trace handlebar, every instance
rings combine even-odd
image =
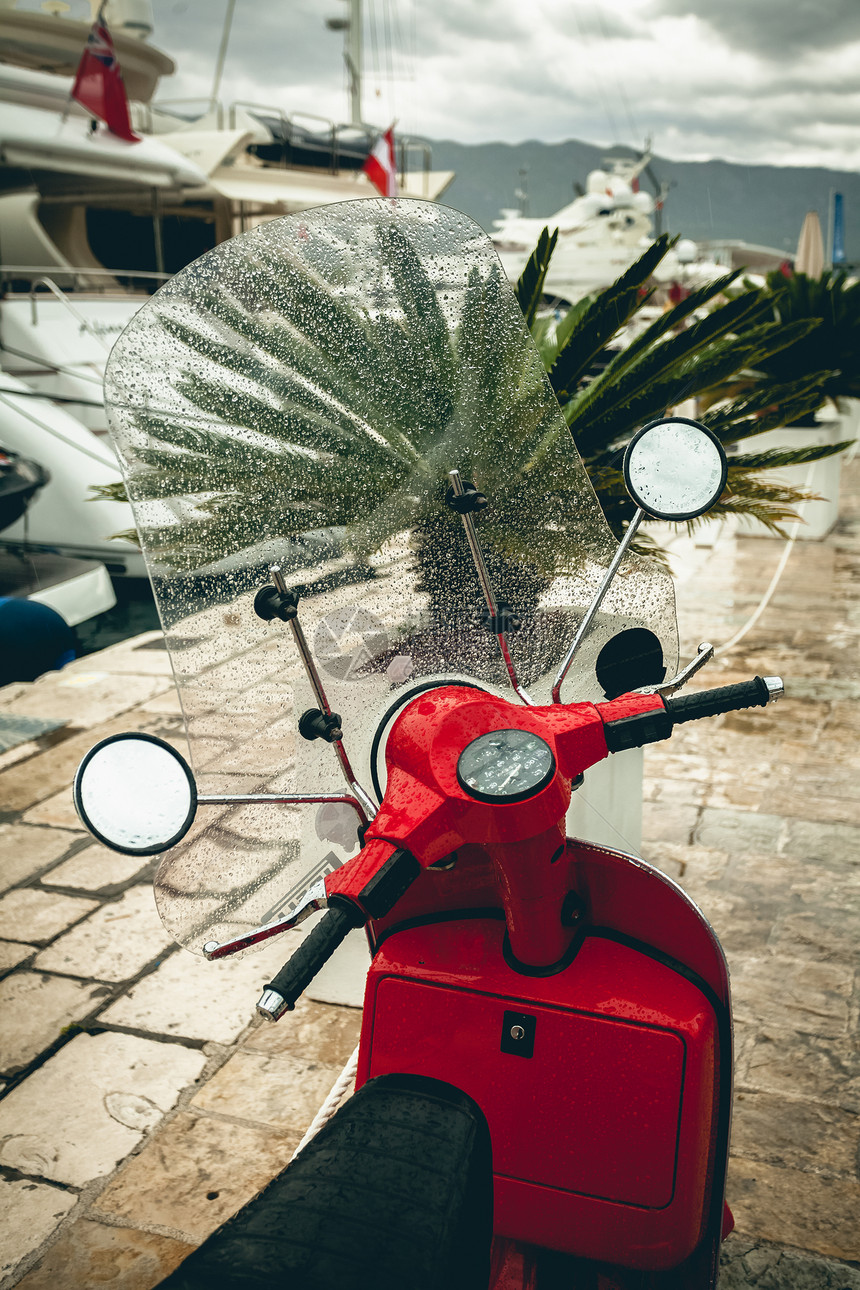
[[[666,739],[670,736],[674,725],[731,711],[757,706],[765,706],[784,695],[783,681],[778,677],[756,677],[751,680],[699,693],[663,699],[663,707],[605,722],[604,731],[608,751],[612,753]]]
[[[387,915],[422,870],[416,856],[383,837],[368,840],[358,855],[324,880],[329,910],[270,983],[265,986],[256,1011],[273,1022],[290,1009],[353,928]],[[588,766],[605,755],[604,750],[613,753],[670,737],[674,724],[755,706],[765,706],[785,693],[780,677],[757,677],[749,681],[681,697],[664,697],[658,693],[626,695],[605,704],[579,706],[590,713],[581,729],[603,730],[591,738]],[[559,722],[565,714],[557,707],[545,710],[545,720]],[[575,726],[566,731],[567,737],[575,737]]]
[[[328,911],[270,983],[266,984],[257,1006],[258,1013],[271,1021],[276,1021],[286,1011],[294,1009],[295,1002],[352,930],[363,925],[368,918],[380,918],[390,911],[421,871],[418,861],[408,852],[382,840],[371,840],[359,854],[326,879]]]
[[[346,901],[331,904],[323,917],[273,979],[266,985],[257,1006],[257,1013],[274,1022],[286,1011],[294,1009],[296,1001],[351,931],[365,922],[364,915],[356,906]]]
[[[665,705],[675,725],[687,721],[756,706],[764,706],[782,695],[783,689],[781,679],[774,677],[765,678],[757,676],[751,680],[702,692],[665,699]]]

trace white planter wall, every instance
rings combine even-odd
[[[567,836],[591,841],[619,850],[639,854],[642,836],[643,749],[630,749],[620,753],[613,754],[586,771],[584,784],[573,795],[567,817]]]
[[[820,539],[830,532],[837,520],[842,457],[841,453],[816,462],[787,467],[767,473],[774,479],[779,478],[791,486],[819,494],[822,500],[805,502],[797,509],[804,521],[798,533],[798,539]],[[784,427],[756,436],[748,442],[750,451],[778,449],[796,449],[809,446],[831,445],[852,437],[855,428],[837,416],[810,427]],[[777,536],[754,520],[741,520],[738,531],[745,536],[766,537]]]

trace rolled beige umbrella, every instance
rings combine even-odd
[[[795,272],[804,274],[812,278],[817,278],[822,275],[824,264],[824,247],[819,217],[816,211],[809,211],[805,217],[800,236],[794,264]]]

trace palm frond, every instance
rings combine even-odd
[[[847,449],[853,441],[847,440],[836,444],[810,445],[787,449],[777,449],[763,450],[757,453],[736,454],[732,458],[732,465],[737,469],[750,470],[775,469],[816,462],[837,454]]]
[[[644,285],[676,239],[662,234],[612,286],[592,297],[587,307],[574,315],[570,324],[559,328],[559,351],[549,371],[550,382],[560,401],[571,396],[597,356],[616,332],[625,325],[647,295]]]
[[[86,500],[91,501],[106,500],[120,502],[127,502],[128,498],[125,484],[122,480],[109,484],[89,485],[89,495]],[[116,538],[124,535],[111,535]]]
[[[792,330],[773,323],[762,323],[736,334],[739,310],[731,303],[713,312],[719,314],[729,309],[729,334],[725,335],[718,319],[708,327],[697,325],[657,345],[614,382],[609,380],[606,372],[581,391],[564,411],[581,453],[588,455],[604,449],[620,436],[629,435],[638,426],[681,401],[724,381],[735,372],[755,364],[762,355],[790,342],[797,333],[810,327],[808,323],[792,324]],[[755,311],[756,302],[750,302],[749,311]]]
[[[538,241],[522,272],[515,288],[515,294],[528,326],[532,327],[535,321],[536,312],[542,295],[546,276],[558,236],[557,227],[551,235],[547,226],[539,236]]]
[[[674,330],[716,296],[722,294],[737,277],[737,273],[730,273],[690,293],[688,297],[665,311],[626,347],[618,352],[606,369],[607,374],[611,371],[614,379],[637,361],[641,355],[653,347],[658,340]],[[762,302],[761,309],[767,306]]]

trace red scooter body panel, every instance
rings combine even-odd
[[[414,886],[410,922],[385,932],[368,977],[358,1083],[396,1071],[432,1076],[461,1088],[481,1106],[490,1127],[494,1160],[496,1233],[526,1243],[635,1268],[662,1270],[682,1263],[702,1239],[716,1200],[721,1204],[724,1163],[717,1139],[726,1135],[727,1033],[716,1016],[728,997],[724,960],[706,922],[674,884],[640,861],[585,844],[569,843],[565,862],[584,911],[566,966],[548,975],[525,974],[506,951],[504,922],[489,908],[429,910],[419,912],[420,887],[428,905],[443,893],[445,875],[423,875]],[[480,864],[474,855],[474,896],[486,901],[490,883],[477,881]],[[713,1165],[718,1198],[710,1196],[709,1173]],[[521,1042],[510,1037],[515,1025],[527,1032]]]

